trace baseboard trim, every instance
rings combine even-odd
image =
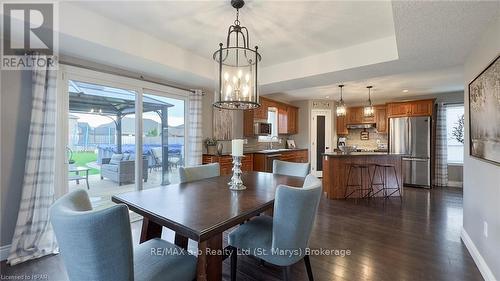
[[[497,280],[488,266],[486,262],[481,255],[473,242],[464,228],[462,228],[461,233],[461,238],[472,257],[482,276],[485,280],[486,281],[495,281]]]
[[[9,244],[10,245],[5,245],[0,247],[0,261],[3,261],[7,259],[9,254],[11,245]]]
[[[450,187],[454,187],[463,188],[463,182],[461,181],[448,181],[448,186]]]

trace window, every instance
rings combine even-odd
[[[446,107],[447,147],[447,155],[448,163],[455,163],[459,164],[463,163],[464,135],[464,105],[449,105]]]
[[[278,134],[278,112],[277,108],[271,107],[269,108],[268,109],[268,117],[267,122],[271,124],[271,135],[267,136],[258,136],[258,141],[261,142],[279,142],[278,138],[277,140]]]

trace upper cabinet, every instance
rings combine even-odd
[[[340,116],[336,117],[336,129],[337,135],[346,135],[348,134],[347,123],[346,121],[347,117],[345,116]]]
[[[391,103],[387,103],[387,113],[388,117],[394,117],[417,116],[433,116],[433,111],[434,99],[427,100],[423,100],[403,102]]]
[[[347,109],[346,114],[347,120],[347,124],[358,124],[363,123],[363,108],[361,107],[352,107]]]
[[[378,105],[374,106],[375,112],[374,116],[370,117],[364,117],[363,112],[363,107],[353,107],[347,108],[346,116],[336,117],[336,129],[337,135],[347,135],[348,133],[347,125],[352,124],[371,124],[375,123],[378,132],[383,133],[387,133],[387,122],[386,105]]]
[[[265,98],[261,97],[260,100],[261,105],[258,109],[252,110],[244,110],[244,126],[243,131],[245,137],[254,137],[254,123],[267,120],[268,116],[268,111],[270,107],[277,108],[278,116],[278,134],[287,134],[289,135],[298,133],[298,108],[287,104]]]
[[[287,127],[288,131],[284,134],[298,134],[298,108],[293,106],[288,106],[287,109],[287,118],[288,116],[287,123]]]
[[[387,133],[387,113],[386,106],[375,106],[375,120],[377,132],[382,133]]]
[[[254,110],[252,110],[253,112],[253,119],[263,119],[267,120],[268,116],[268,109],[270,104],[269,100],[262,98],[260,98],[260,100],[261,106],[258,108]]]

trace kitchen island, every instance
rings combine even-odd
[[[402,181],[402,155],[394,154],[371,152],[354,152],[349,154],[335,153],[327,153],[323,154],[323,188],[329,199],[344,199],[345,186],[348,174],[349,164],[391,164],[395,165],[397,177],[401,190],[403,192]],[[387,172],[387,183],[388,187],[396,187],[396,178],[391,168],[390,172]],[[363,173],[363,183],[370,183],[375,168],[374,165],[369,168],[370,176],[366,175],[366,172]],[[356,169],[351,169],[351,184],[358,183],[360,178],[359,173]],[[369,191],[365,191],[364,193],[358,194],[358,192],[353,193],[349,198],[365,197]],[[378,171],[375,177],[375,183],[380,182],[380,177]],[[375,194],[381,187],[378,185],[373,187]],[[383,196],[383,192],[379,192],[375,196]],[[400,196],[397,192],[391,196]],[[365,189],[369,186],[365,184]]]

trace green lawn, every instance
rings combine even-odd
[[[92,162],[96,162],[97,158],[97,154],[93,152],[73,152],[72,158],[75,162],[75,166],[89,167],[85,164]],[[97,169],[91,168],[89,171],[89,175],[99,174],[101,172]]]

